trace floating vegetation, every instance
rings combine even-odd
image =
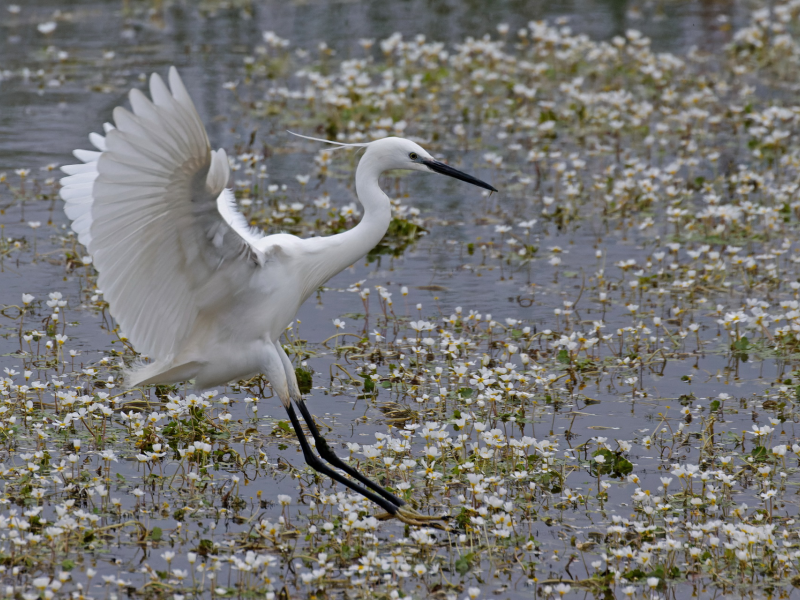
[[[800,226],[800,106],[794,102],[799,2],[756,8],[722,53],[657,53],[638,31],[598,42],[561,24],[543,22],[450,46],[421,37],[361,41],[364,57],[340,60],[326,47],[303,51],[268,31],[224,89],[235,113],[239,147],[231,154],[238,205],[253,226],[303,235],[328,235],[351,227],[360,217],[349,184],[356,157],[317,146],[307,173],[278,174],[253,131],[263,124],[356,142],[397,134],[422,140],[432,152],[474,163],[501,191],[500,197],[440,198],[399,175],[383,181],[395,211],[391,233],[367,260],[319,291],[318,306],[336,306],[335,318],[316,318],[313,305],[285,334],[285,348],[295,362],[320,429],[342,457],[428,515],[441,515],[447,529],[403,526],[303,465],[296,436],[261,377],[215,390],[192,392],[190,385],[121,390],[121,369],[141,358],[112,320],[87,254],[63,225],[52,166],[0,174],[2,279],[40,272],[53,275],[48,283],[31,284],[0,310],[3,377],[0,381],[0,567],[3,596],[18,598],[218,597],[317,598],[640,597],[789,596],[800,581],[798,505],[800,390]],[[282,153],[308,150],[312,144],[281,137]]]

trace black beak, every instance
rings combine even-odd
[[[436,173],[443,174],[494,192],[499,191],[489,184],[456,169],[439,161],[426,159],[421,159],[420,162]]]

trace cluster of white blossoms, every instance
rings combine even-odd
[[[512,587],[550,599],[590,593],[645,598],[742,592],[770,593],[798,575],[798,526],[792,508],[800,446],[793,429],[800,396],[800,250],[795,243],[800,224],[800,106],[795,101],[800,2],[794,0],[752,10],[748,22],[718,54],[660,52],[637,30],[602,41],[573,31],[568,20],[537,22],[449,45],[417,35],[360,41],[356,56],[341,61],[326,44],[299,50],[274,32],[264,32],[224,96],[244,114],[340,141],[363,142],[391,135],[409,136],[443,159],[456,150],[465,168],[503,190],[500,197],[459,192],[457,210],[448,201],[413,208],[416,184],[390,174],[392,228],[368,266],[355,265],[345,311],[325,317],[331,332],[310,332],[295,321],[282,339],[288,352],[314,378],[309,405],[332,448],[360,471],[450,529],[403,526],[384,517],[375,506],[303,465],[294,432],[261,377],[201,394],[174,385],[131,392],[121,387],[122,371],[139,356],[114,324],[86,251],[39,207],[58,189],[51,172],[22,168],[0,175],[0,196],[13,216],[0,239],[0,265],[34,269],[58,263],[59,290],[31,286],[0,312],[5,356],[0,381],[0,569],[6,598],[112,598],[133,588],[156,597],[264,595],[426,598],[434,594],[453,600],[509,594]],[[252,226],[306,236],[336,233],[354,225],[363,213],[346,184],[353,173],[352,153],[315,148],[306,171],[284,176],[271,167],[269,152],[252,144],[229,157],[239,209]],[[352,431],[315,400],[353,402]],[[55,87],[67,76],[41,71],[1,74]],[[46,53],[54,64],[70,64],[59,48]],[[148,554],[141,563],[128,561],[128,550]]]

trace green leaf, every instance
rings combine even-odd
[[[558,353],[556,358],[559,363],[564,364],[570,364],[570,356],[568,350],[562,348]]]
[[[710,406],[710,410],[713,411],[718,411],[722,403],[718,400],[713,400]]]
[[[473,553],[467,553],[469,554],[459,556],[455,563],[455,568],[458,573],[463,576],[470,571],[471,565],[471,561],[473,557]]]
[[[312,388],[312,371],[302,367],[296,367],[295,372],[299,390],[303,394],[307,394],[311,392]]]
[[[594,451],[593,457],[601,456],[605,459],[602,464],[592,460],[591,469],[595,475],[600,474],[612,475],[620,478],[631,473],[633,469],[633,464],[620,454],[622,453],[613,452],[605,448]]]
[[[375,387],[375,383],[369,375],[365,375],[364,380],[363,391],[366,393],[370,393],[374,391]]]
[[[647,576],[641,569],[637,568],[632,570],[625,573],[625,578],[632,581],[639,580],[646,578]]]
[[[616,475],[623,476],[627,475],[631,473],[633,469],[632,463],[626,459],[620,456],[615,462],[614,466],[614,470]]]
[[[151,530],[150,535],[150,537],[152,541],[160,541],[162,538],[162,529],[159,527],[155,527]]]
[[[62,561],[61,566],[64,571],[70,571],[75,568],[75,562],[69,559],[64,559],[66,560]]]
[[[734,358],[736,358],[745,361],[749,359],[747,352],[752,351],[753,347],[745,335],[738,340],[732,343],[731,346],[733,353]]]
[[[738,351],[742,352],[746,351],[750,348],[750,344],[748,339],[745,335],[738,340],[732,343],[732,349]]]
[[[474,392],[475,391],[470,388],[464,387],[458,389],[458,393],[460,397],[465,398],[471,398]]]
[[[402,255],[403,251],[420,237],[428,231],[414,222],[401,218],[394,217],[391,222],[385,234],[381,241],[367,254],[367,261],[371,262],[377,259],[381,255],[390,255],[398,257]]]
[[[213,541],[209,539],[201,539],[196,550],[197,553],[204,557],[210,554],[216,554]]]

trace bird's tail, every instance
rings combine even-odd
[[[159,372],[161,366],[156,362],[147,362],[143,359],[137,357],[131,365],[123,369],[123,385],[125,390],[141,386],[143,382],[151,378]]]
[[[199,363],[191,361],[174,366],[170,361],[158,361],[146,364],[142,359],[137,359],[132,365],[123,371],[125,389],[154,384],[173,384],[194,379],[200,367]]]

